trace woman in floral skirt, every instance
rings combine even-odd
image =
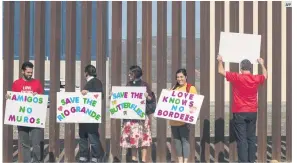
[[[138,148],[142,148],[142,162],[146,162],[147,154],[147,148],[151,146],[152,140],[150,125],[151,125],[148,117],[146,114],[145,120],[139,120],[127,119],[123,120],[122,131],[122,133],[120,141],[120,146],[124,148],[131,148],[132,162],[138,162],[137,159],[137,154]],[[129,70],[129,77],[130,81],[128,82],[127,86],[145,86],[147,89],[147,93],[146,91],[145,96],[147,100],[148,101],[152,100],[153,94],[150,88],[147,83],[141,80],[142,73],[142,69],[138,66],[131,66]]]

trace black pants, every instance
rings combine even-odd
[[[255,133],[256,131],[256,127],[257,113],[255,112],[253,113],[234,113],[233,116],[233,122],[234,132],[237,144],[238,156],[238,161],[241,162],[255,162],[256,150],[256,137]]]
[[[41,162],[43,158],[42,155],[41,148],[43,139],[42,135],[42,131],[41,128],[27,127],[22,126],[18,126],[18,130],[19,140],[21,145],[21,149],[23,153],[23,158],[25,163],[27,163],[31,162],[32,158],[31,156],[33,156],[33,162]],[[32,142],[33,151],[32,154],[34,155],[31,155],[31,149],[30,138]]]
[[[90,142],[91,152],[91,157],[94,158],[99,159],[100,155],[99,149],[101,148],[100,143],[98,130],[99,124],[93,123],[88,124],[86,123],[82,123],[80,124],[79,125],[79,138],[80,136],[79,145],[79,151],[80,157],[87,158],[88,160],[89,156],[89,151],[88,138]]]

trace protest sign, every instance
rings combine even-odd
[[[257,59],[261,58],[260,57],[261,36],[262,35],[248,34],[237,33],[225,32],[221,32],[220,38],[219,53],[222,57],[224,62],[240,63],[243,59],[247,59],[253,64],[258,64]]]
[[[145,95],[144,95],[146,91],[146,87],[114,87],[116,86],[112,87],[112,92],[109,113],[110,111],[110,117],[116,119],[137,119],[144,120],[145,118],[146,99]]]
[[[33,96],[33,94],[7,91],[8,96],[9,95],[7,100],[6,101],[5,117],[4,124],[22,126],[32,127],[45,128],[46,117],[47,111],[48,96],[46,95],[37,95]]]
[[[160,96],[154,116],[160,118],[164,118],[166,119],[179,121],[187,123],[196,124],[197,119],[199,115],[204,96],[190,93],[173,90],[174,91],[163,89]]]
[[[102,94],[100,93],[90,93],[90,92],[85,95],[83,95],[79,92],[58,92],[57,95],[57,115],[56,119],[58,123],[101,123],[101,110]]]

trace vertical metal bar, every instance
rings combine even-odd
[[[50,73],[50,108],[49,133],[50,131],[51,135],[49,138],[49,161],[52,162],[56,162],[56,161],[59,156],[60,152],[59,129],[59,125],[56,121],[56,110],[57,94],[60,90],[60,54],[61,46],[60,48],[61,38],[61,13],[62,15],[61,6],[61,2],[51,2],[51,25],[50,58],[50,71],[56,73]]]
[[[3,2],[4,11],[3,16],[3,41],[3,54],[3,65],[0,65],[1,66],[3,66],[3,78],[3,95],[5,95],[7,91],[11,90],[13,81],[13,77],[14,57],[14,18],[15,6],[15,2],[12,2],[7,1]],[[3,162],[12,162],[13,144],[13,127],[10,125],[6,125],[2,124],[3,130],[3,142],[2,149],[4,149],[3,152]],[[4,116],[5,114],[5,107],[6,103],[4,101],[3,103],[3,108],[2,110]],[[6,101],[4,97],[3,99],[0,100]]]
[[[244,4],[244,33],[251,34],[253,34],[253,1],[245,1]],[[251,72],[252,74],[253,72],[253,66]]]
[[[66,2],[66,55],[66,70],[65,91],[68,92],[73,92],[75,91],[76,71],[75,72],[76,66],[76,46],[76,3],[75,1],[73,2]],[[74,153],[75,143],[74,139],[75,135],[75,124],[65,124],[65,154],[64,161],[67,162],[74,162],[75,160]]]
[[[176,83],[176,76],[175,74],[178,69],[181,68],[181,64],[182,58],[181,60],[182,46],[182,40],[181,36],[182,26],[181,27],[182,21],[182,12],[181,5],[182,7],[181,1],[175,1],[173,2],[172,3],[172,80],[171,78],[173,87]]]
[[[127,72],[129,72],[129,67],[132,65],[136,65],[137,63],[137,1],[128,1],[127,4],[127,57]],[[128,79],[128,74],[127,77]]]
[[[111,86],[120,86],[121,84],[121,75],[122,69],[121,71],[122,55],[122,6],[122,2],[118,2],[114,1],[113,3],[112,1],[112,65],[118,65],[116,66],[112,66],[111,69]],[[121,149],[119,145],[120,140],[121,128],[121,121],[117,119],[111,119],[111,153],[114,158],[114,161],[120,160],[121,154]]]
[[[45,8],[46,2],[35,2],[35,11],[36,9],[35,18],[35,47],[35,70],[35,75],[34,75],[36,79],[39,79],[42,85],[42,87],[44,87],[44,83],[45,63]],[[42,136],[43,138],[41,143],[40,141],[41,149],[42,156],[43,158],[44,150],[44,129],[42,129]]]
[[[158,56],[157,65],[157,95],[159,98],[160,92],[161,94],[162,89],[167,87],[167,2],[165,1],[158,1],[157,4],[157,43],[158,41],[157,48],[157,58]],[[163,162],[167,161],[166,158],[166,139],[167,135],[166,133],[167,125],[167,121],[164,119],[158,119],[157,122],[157,152],[156,150],[157,156],[157,162]]]
[[[200,112],[200,141],[201,147],[200,158],[201,162],[209,162],[210,160],[210,2],[202,1],[200,3],[200,19],[201,23],[200,32],[200,40],[204,40],[200,42],[200,73],[201,71],[200,78],[200,86],[201,90],[200,94],[204,95],[204,99]]]
[[[188,76],[187,79],[188,82],[193,84],[194,86],[195,84],[195,1],[190,1],[186,2],[186,21],[187,23],[186,28],[187,32],[186,33],[186,54],[187,52],[186,61],[186,67]],[[191,153],[190,154],[189,161],[191,162],[195,161],[195,152],[196,154],[195,146],[196,148],[195,141],[195,125],[191,125],[190,130],[190,138],[189,136],[190,149]]]
[[[35,7],[36,12],[35,17],[35,78],[39,79],[40,80],[42,85],[44,86],[44,82],[45,56],[45,2],[35,2],[36,4],[36,9]]]
[[[98,1],[97,4],[97,39],[96,46],[97,44],[96,51],[96,66],[98,73],[98,77],[101,81],[104,88],[106,87],[106,54],[108,49],[106,47],[106,43],[107,45],[106,39],[108,36],[106,22],[107,24],[107,7],[108,9],[107,1]],[[106,100],[102,100],[102,122],[99,127],[100,133],[100,139],[102,147],[102,152],[106,153],[107,155],[106,142]],[[107,91],[105,88],[103,92],[104,99],[105,98],[109,98],[105,96]]]
[[[224,155],[225,157],[224,150],[224,99],[224,77],[222,76],[218,73],[217,63],[216,61],[215,68],[215,119],[215,161],[221,162],[224,161]],[[219,50],[220,32],[225,30],[224,29],[224,20],[225,22],[224,13],[224,2],[223,1],[219,2],[215,2],[215,54],[218,54]]]
[[[27,2],[23,1],[25,2],[20,2],[20,43],[19,63],[19,67],[20,69],[24,61],[29,61],[29,60],[30,38],[30,3],[28,0]],[[21,145],[19,141],[18,142],[18,160],[23,160],[22,152],[21,149]],[[22,71],[19,71],[19,75],[21,78],[22,74]]]
[[[267,108],[267,83],[265,82],[263,86],[259,87],[258,100],[258,121],[257,126],[258,130],[257,141],[258,147],[257,152],[258,150],[257,161],[260,162],[266,162],[267,160]],[[258,34],[261,35],[261,46],[260,57],[264,59],[265,67],[267,67],[267,2],[263,1],[259,2],[258,3]],[[259,74],[262,74],[262,70],[259,64],[258,69]]]
[[[83,1],[81,5],[82,16],[81,33],[82,44],[81,65],[81,81],[80,86],[82,90],[85,85],[86,81],[85,77],[84,68],[89,64],[91,64],[91,39],[92,21],[92,2],[90,1]]]
[[[142,23],[143,21],[142,28],[142,67],[144,74],[143,73],[143,78],[151,87],[152,85],[152,2],[147,1],[143,1],[142,4]]]
[[[282,2],[280,1],[274,2],[272,2],[272,18],[273,16],[272,25],[272,74],[273,72],[272,79],[272,120],[273,118],[272,125],[272,159],[275,160],[281,161],[281,53],[281,32],[282,34],[281,27],[281,8]]]
[[[20,69],[24,61],[28,61],[29,60],[29,56],[30,40],[30,3],[29,1],[22,1],[24,2],[20,2],[20,50],[19,57],[20,57],[19,61],[19,65]],[[20,77],[22,76],[22,72],[20,71],[19,73]],[[20,157],[20,154],[19,155]]]
[[[148,1],[143,1],[142,4],[142,69],[144,73],[143,74],[143,80],[147,82],[152,89],[152,2]],[[147,153],[148,158],[147,159],[148,162],[152,162],[152,147],[149,147]],[[150,116],[149,118],[152,125],[152,120]],[[152,130],[152,126],[151,124],[151,128]]]
[[[181,68],[181,64],[182,58],[181,60],[182,48],[181,34],[182,28],[181,24],[182,22],[182,12],[181,5],[182,7],[181,1],[176,1],[172,2],[172,64],[171,62],[172,68],[172,78],[171,80],[172,84],[172,88],[176,83],[176,76],[175,74],[178,69]],[[176,152],[174,142],[172,135],[171,136],[171,161],[177,161],[176,158]]]
[[[230,4],[230,32],[239,32],[239,2],[233,1],[231,1]],[[233,127],[230,127],[229,130],[230,135],[229,140],[229,161],[236,161],[237,159],[237,150],[235,138],[232,128]],[[230,85],[230,100],[229,104],[230,110],[229,114],[230,114],[229,118],[230,124],[229,126],[231,126],[231,123],[233,117],[232,110],[233,97],[232,90],[232,85]],[[230,63],[230,71],[233,72],[238,72],[239,68],[239,64],[237,63]]]
[[[244,33],[251,34],[253,34],[253,15],[252,17],[253,13],[253,1],[245,1],[244,4]]]
[[[287,75],[286,83],[287,90],[286,88],[286,161],[291,162],[292,160],[292,8],[290,7],[291,8],[286,8],[286,18],[287,26],[286,24],[287,29],[285,30],[287,31],[286,36],[286,42],[287,46],[286,49],[287,53],[286,62],[286,77]]]

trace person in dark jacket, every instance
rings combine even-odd
[[[91,149],[91,157],[93,157],[89,160],[92,162],[99,162],[100,154],[99,150],[101,145],[100,143],[99,136],[98,127],[99,129],[99,124],[97,123],[83,123],[79,124],[79,138],[80,136],[79,144],[79,152],[80,156],[79,161],[82,162],[88,162],[89,154],[88,138],[89,138]],[[89,92],[99,92],[103,93],[103,89],[102,82],[98,79],[96,77],[96,68],[92,65],[87,65],[85,68],[85,75],[87,82],[83,89],[81,93],[85,95]]]

